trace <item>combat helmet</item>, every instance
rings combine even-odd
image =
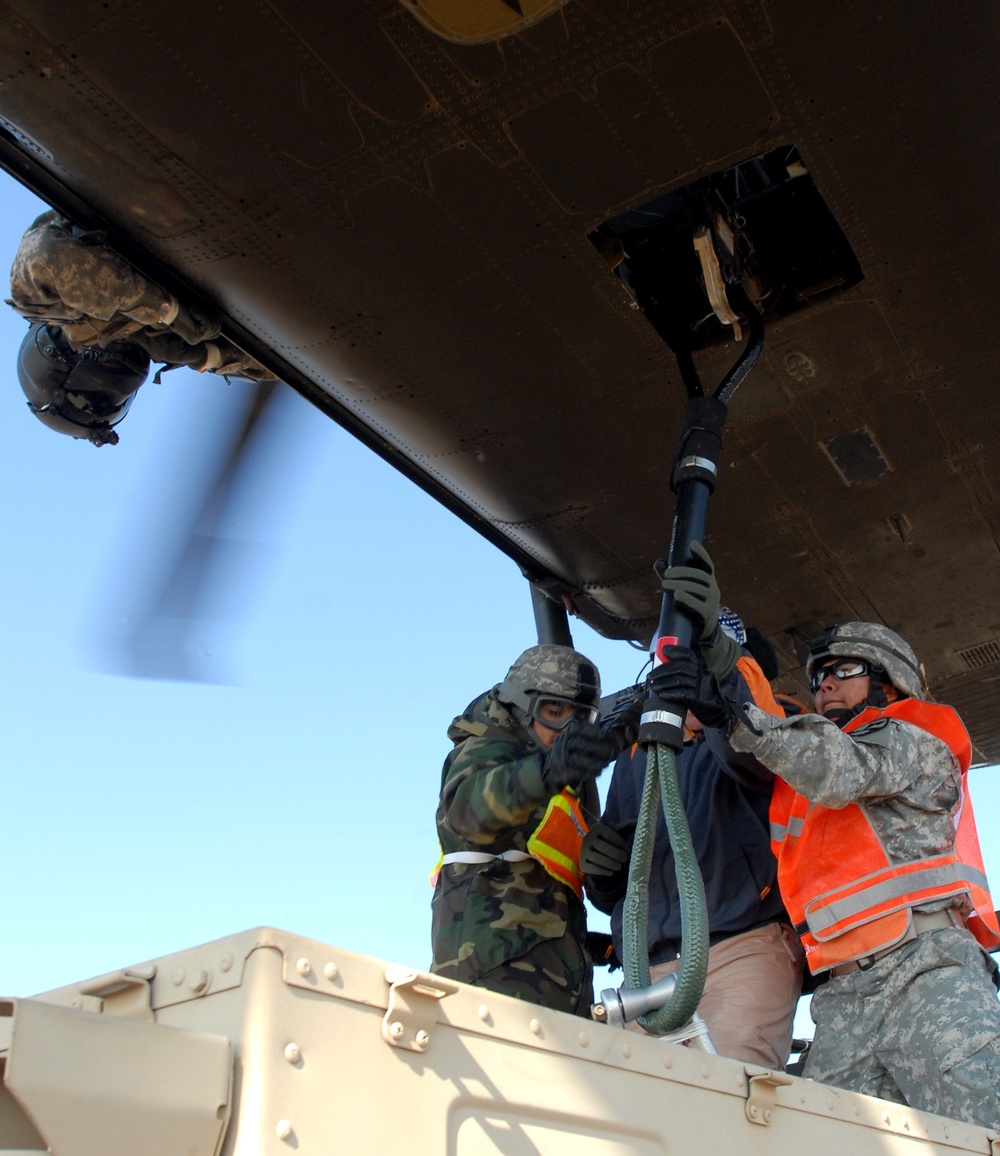
[[[594,663],[570,647],[556,644],[543,644],[526,649],[512,665],[496,692],[499,698],[512,706],[519,722],[526,726],[539,715],[540,708],[546,703],[566,704],[582,710],[590,721],[595,721],[601,694],[599,673]],[[566,724],[572,719],[571,715],[566,717]]]
[[[105,346],[88,346],[76,351],[58,326],[36,323],[31,325],[19,349],[17,360],[18,379],[32,412],[49,428],[78,439],[87,439],[96,445],[115,444],[120,440],[113,428],[125,417],[136,393],[148,375],[150,358],[142,348],[131,342],[112,342]]]
[[[807,677],[811,678],[816,668],[832,657],[853,657],[867,661],[884,673],[884,679],[905,695],[919,699],[924,699],[923,668],[910,646],[894,631],[880,624],[861,622],[849,622],[829,626],[812,641],[806,668]]]

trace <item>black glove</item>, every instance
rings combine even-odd
[[[605,932],[587,931],[585,939],[585,946],[588,954],[596,966],[606,966],[610,972],[621,969],[622,963],[615,950],[611,935]]]
[[[740,655],[739,645],[723,631],[719,624],[720,593],[710,556],[700,542],[692,542],[691,547],[693,558],[692,565],[687,567],[669,567],[662,558],[653,564],[664,591],[673,594],[676,603],[687,611],[695,626],[695,630],[708,670],[722,678],[729,674]]]
[[[728,738],[737,720],[737,715],[733,708],[733,704],[723,696],[712,695],[705,699],[693,699],[687,704],[690,711],[704,728],[719,730]]]
[[[743,704],[727,697],[721,690],[716,677],[712,676],[708,681],[707,696],[701,699],[692,699],[686,704],[693,715],[702,723],[703,727],[721,731],[728,738],[737,723],[741,723],[758,736],[763,734],[751,721]]]
[[[596,778],[607,764],[620,752],[617,740],[612,736],[603,735],[598,724],[575,719],[559,735],[545,756],[541,774],[543,785],[554,796],[566,787],[578,787],[588,780]]]
[[[601,718],[599,724],[602,734],[613,738],[618,745],[617,754],[629,747],[637,741],[643,703],[648,693],[643,685],[631,689],[629,693],[618,702],[609,713]]]
[[[212,340],[221,334],[221,325],[218,318],[202,310],[200,306],[188,305],[178,302],[178,313],[169,326],[172,331],[176,333],[190,345],[195,345],[201,342]]]
[[[668,646],[663,651],[666,661],[654,668],[647,678],[647,689],[652,696],[685,708],[700,695],[703,670],[702,663],[697,652],[688,647]]]
[[[610,878],[621,873],[629,864],[636,821],[631,820],[620,824],[613,825],[600,822],[591,827],[583,839],[579,862],[580,868],[585,874],[600,878]]]

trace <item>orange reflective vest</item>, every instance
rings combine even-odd
[[[532,857],[539,861],[548,873],[561,882],[572,888],[580,899],[583,895],[583,875],[579,863],[583,839],[588,829],[578,798],[569,787],[551,798],[541,822],[527,841],[527,850]]]
[[[883,716],[917,725],[947,744],[961,765],[962,797],[955,817],[956,839],[954,852],[892,865],[862,804],[853,803],[837,810],[814,804],[776,777],[770,814],[773,851],[778,861],[778,881],[787,910],[800,933],[811,972],[816,973],[875,953],[903,940],[911,926],[910,908],[958,895],[969,899],[974,910],[966,916],[970,930],[984,947],[991,950],[1000,945],[1000,930],[986,879],[966,777],[971,758],[971,741],[958,715],[949,707],[907,698],[880,710],[868,708],[849,722],[844,730],[849,733]]]
[[[550,875],[573,889],[579,899],[583,897],[583,875],[579,865],[582,843],[588,827],[576,794],[568,787],[551,798],[541,821],[527,841],[527,852],[511,851],[500,853],[469,851],[441,855],[430,876],[430,884],[436,887],[443,865],[450,862],[487,863],[499,858],[514,861],[532,858],[539,862]]]

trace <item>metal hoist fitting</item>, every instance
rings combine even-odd
[[[437,1022],[437,1006],[440,1000],[458,991],[457,984],[426,973],[390,967],[385,971],[385,979],[390,987],[387,1009],[381,1025],[382,1038],[391,1046],[422,1053],[427,1050],[431,1040],[432,1031]]]
[[[151,982],[157,972],[154,964],[134,967],[92,979],[78,987],[79,996],[73,1005],[83,1010],[99,1011],[110,1015],[153,1022],[155,1018],[152,1006],[152,995]]]
[[[746,1067],[748,1081],[748,1094],[745,1106],[745,1113],[749,1122],[764,1126],[770,1125],[776,1102],[776,1092],[778,1087],[791,1085],[793,1079],[786,1074],[768,1069]]]

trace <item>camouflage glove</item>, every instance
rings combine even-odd
[[[221,327],[219,319],[203,310],[199,306],[187,305],[178,302],[177,314],[169,324],[171,330],[181,337],[188,345],[196,345],[201,342],[211,340],[220,335]]]
[[[672,593],[676,603],[687,611],[693,622],[707,669],[722,679],[733,669],[740,653],[738,644],[723,631],[719,624],[720,591],[714,574],[714,565],[701,543],[693,542],[690,548],[694,559],[691,567],[668,567],[664,559],[657,560],[654,566],[664,592]]]
[[[543,785],[553,796],[567,787],[578,787],[588,780],[596,778],[607,764],[619,753],[618,743],[613,737],[602,734],[597,724],[575,719],[563,730],[545,756],[541,774]]]
[[[591,827],[583,839],[579,862],[580,868],[585,874],[604,879],[610,879],[623,873],[628,868],[636,821],[631,820],[615,825],[600,822]]]

